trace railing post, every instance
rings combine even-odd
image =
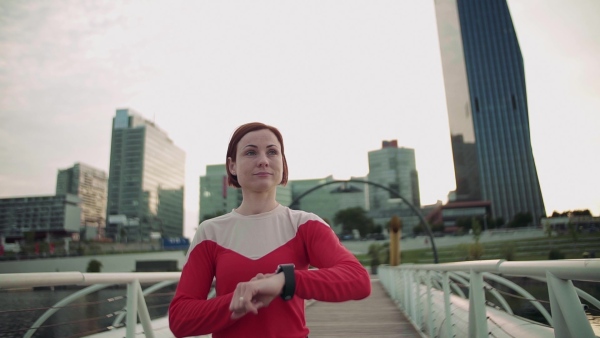
[[[469,303],[469,338],[479,338],[488,336],[487,319],[487,315],[485,305],[485,294],[483,284],[483,276],[481,272],[477,272],[471,269],[470,274]]]
[[[144,333],[147,338],[154,338],[154,332],[152,328],[150,315],[146,304],[145,299],[140,283],[136,279],[135,283],[138,295],[138,313],[140,321],[144,330]]]
[[[427,331],[430,337],[434,337],[435,336],[433,332],[433,319],[434,313],[432,301],[431,289],[432,285],[431,276],[433,272],[434,271],[428,270],[425,274],[427,290]]]
[[[554,327],[555,337],[595,337],[592,327],[586,316],[576,291],[571,280],[563,280],[557,277],[550,272],[546,272],[546,276],[550,301],[552,318]]]
[[[127,284],[127,306],[126,329],[126,338],[134,338],[137,321],[137,316],[138,294],[136,284],[138,280],[133,280]]]
[[[127,313],[126,322],[126,337],[131,338],[135,337],[136,333],[137,320],[139,315],[140,322],[144,330],[144,335],[148,338],[154,338],[154,332],[151,324],[151,320],[144,296],[139,280],[136,279],[127,284],[127,304],[126,315]]]
[[[403,287],[403,292],[404,290],[403,297],[403,305],[404,309],[408,314],[412,316],[411,307],[410,309],[411,304],[410,297],[409,299],[411,287],[410,283],[409,272],[408,270],[404,270],[402,273],[402,279],[404,284]]]
[[[420,286],[421,274],[421,270],[415,272],[414,277],[414,281],[413,288],[414,286],[414,291],[412,296],[415,310],[415,315],[414,320],[418,325],[418,327],[421,331],[423,328],[422,314],[423,312],[423,303],[419,301],[421,298],[421,290]]]
[[[417,270],[411,270],[409,275],[408,276],[408,280],[410,285],[410,289],[408,291],[408,299],[410,299],[409,304],[410,302],[410,315],[415,323],[418,323],[417,309],[417,305],[415,301],[415,297],[417,292],[417,286],[415,281],[417,272]]]
[[[450,298],[450,284],[449,271],[444,271],[443,274],[443,284],[444,300],[445,322],[446,331],[449,337],[453,337],[454,335],[453,333],[452,316]]]
[[[390,265],[390,284],[391,288],[390,292],[392,297],[392,299],[397,300],[397,279],[396,274],[397,276],[397,271],[393,268]]]

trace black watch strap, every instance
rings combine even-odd
[[[276,273],[283,273],[285,280],[281,296],[283,300],[287,301],[292,299],[294,295],[295,291],[295,268],[294,264],[283,264],[278,266]]]

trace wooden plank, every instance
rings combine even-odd
[[[372,294],[364,300],[338,303],[314,302],[306,308],[306,316],[307,324],[310,330],[310,337],[385,337],[422,338],[419,333],[389,297],[378,280],[372,280]]]

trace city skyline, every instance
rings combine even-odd
[[[132,108],[161,127],[186,154],[185,218],[186,236],[190,235],[198,222],[199,177],[205,174],[206,165],[223,163],[230,135],[239,124],[255,120],[274,125],[282,131],[292,180],[334,176],[337,180],[368,175],[368,151],[379,149],[382,140],[398,139],[398,145],[415,149],[422,205],[443,201],[455,186],[447,114],[433,1],[332,2],[304,3],[205,3],[186,1],[162,2],[94,3],[84,6],[75,0],[57,3],[5,1],[0,6],[0,197],[53,194],[58,170],[80,162],[108,172],[111,122],[116,108]],[[524,59],[533,151],[547,212],[589,208],[595,216],[600,213],[600,191],[595,154],[600,147],[600,66],[595,58],[600,52],[599,25],[600,3],[592,0],[571,1],[508,1]]]

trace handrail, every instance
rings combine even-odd
[[[390,295],[407,315],[423,332],[432,337],[447,337],[467,335],[474,337],[496,333],[517,336],[548,336],[595,337],[590,323],[586,316],[580,298],[584,299],[593,306],[600,308],[600,301],[589,294],[573,286],[572,281],[600,282],[600,259],[576,259],[570,260],[509,262],[504,260],[490,260],[472,261],[438,264],[405,264],[394,267],[382,265],[378,272],[382,283]],[[536,307],[552,327],[531,323],[511,314],[512,310],[506,309],[507,304],[484,279],[489,279],[513,290]],[[521,287],[505,278],[506,276],[526,277],[547,282],[551,309],[551,315],[540,304],[538,300]],[[505,310],[487,305],[485,294],[486,289],[494,295]],[[460,300],[464,295],[451,280],[459,276],[459,283],[469,287],[469,300]],[[458,296],[450,293],[453,287]],[[506,326],[499,323],[511,323]]]
[[[83,296],[111,285],[122,284],[127,284],[126,327],[126,337],[135,337],[135,331],[138,317],[147,338],[153,336],[151,321],[145,299],[145,295],[180,279],[181,272],[146,272],[124,273],[92,273],[70,272],[52,272],[50,273],[30,273],[0,274],[0,289],[30,288],[74,285],[79,286],[88,286],[87,288],[80,290],[58,302],[38,318],[26,333],[25,337],[32,337],[40,326],[60,308]],[[159,285],[148,287],[145,294],[141,288],[141,283],[159,283]],[[119,322],[124,317],[118,316]]]
[[[589,294],[573,286],[572,281],[583,281],[600,282],[600,259],[580,259],[578,260],[511,262],[501,260],[488,260],[439,264],[404,264],[396,267],[380,266],[378,273],[383,286],[415,325],[432,337],[471,336],[487,335],[486,332],[502,332],[517,336],[530,336],[533,331],[538,336],[555,336],[593,337],[593,332],[587,319],[579,298],[600,309],[600,301]],[[181,272],[99,273],[65,272],[43,273],[0,274],[0,289],[70,285],[90,286],[62,300],[36,321],[26,334],[31,337],[37,328],[61,306],[82,295],[109,285],[127,284],[126,337],[134,337],[138,317],[148,337],[153,335],[144,295],[155,291],[159,287],[179,280]],[[553,327],[549,327],[521,320],[510,313],[507,303],[495,295],[504,309],[486,306],[485,290],[491,288],[486,279],[502,284],[532,302]],[[552,312],[550,316],[534,297],[522,288],[503,278],[507,276],[527,277],[547,283]],[[142,291],[141,283],[160,283]],[[468,300],[459,285],[469,286]],[[120,314],[115,322],[120,323],[123,318]],[[467,326],[461,327],[465,322]]]
[[[547,271],[559,278],[583,281],[600,282],[600,259],[571,259],[567,260],[537,261],[533,264],[526,264],[532,262],[504,262],[499,267],[498,271],[503,274],[514,276],[527,276],[546,277]]]
[[[125,273],[92,273],[70,272],[50,272],[48,273],[20,273],[0,274],[0,289],[59,286],[64,285],[81,285],[106,284],[125,284],[137,280],[141,283],[155,283],[168,280],[179,280],[181,272],[147,272]]]

